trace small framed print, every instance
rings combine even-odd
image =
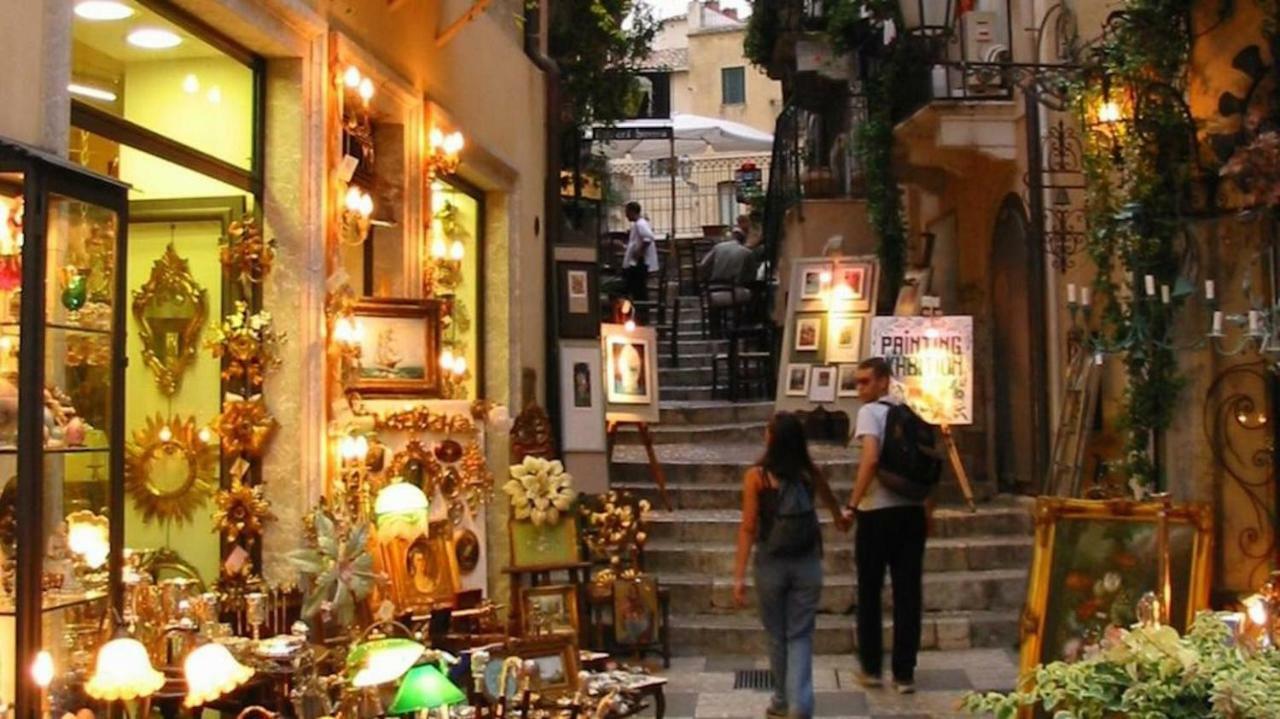
[[[869,312],[871,308],[871,280],[874,267],[871,263],[859,262],[844,262],[837,267],[833,279],[835,297],[842,301],[847,309],[854,312]]]
[[[791,396],[804,397],[808,395],[809,382],[811,365],[807,364],[790,364],[787,369],[786,380],[786,395]]]
[[[852,314],[840,314],[830,316],[829,323],[829,333],[825,361],[832,363],[850,363],[859,361],[861,357],[863,318]]]
[[[571,270],[566,272],[568,303],[569,314],[586,314],[588,310],[588,272],[584,270]]]
[[[558,314],[561,337],[571,339],[593,339],[598,337],[600,332],[600,314],[598,294],[598,270],[593,263],[573,262],[557,262],[559,293],[559,303]]]
[[[794,346],[795,351],[802,352],[815,352],[819,350],[822,325],[822,316],[814,316],[798,316],[796,320]]]
[[[577,637],[579,630],[578,603],[577,587],[573,585],[556,585],[552,586],[526,587],[521,590],[522,610],[522,627],[527,637],[550,635]]]
[[[837,397],[844,398],[854,398],[858,397],[856,376],[857,364],[841,364],[838,369],[837,388]]]
[[[808,391],[809,401],[821,403],[834,402],[836,398],[836,367],[831,365],[812,366]]]
[[[816,300],[821,298],[824,287],[823,274],[830,276],[830,268],[825,266],[804,267],[801,274],[801,300]]]

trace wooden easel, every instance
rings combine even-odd
[[[950,425],[944,424],[941,427],[941,433],[953,471],[960,486],[962,493],[971,512],[976,512],[976,507],[970,482],[955,443]]]
[[[665,508],[669,511],[674,509],[667,491],[665,473],[657,458],[648,424],[642,421],[625,421],[615,420],[606,422],[606,428],[609,452],[611,458],[618,429],[623,426],[634,426],[640,434],[647,455],[650,474],[658,488],[661,499]]]

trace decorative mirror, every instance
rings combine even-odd
[[[432,453],[422,443],[415,439],[410,441],[405,448],[393,455],[389,469],[389,477],[397,477],[420,488],[429,498],[435,495],[439,467]]]
[[[125,469],[126,490],[146,522],[156,519],[184,523],[192,520],[195,510],[205,502],[217,486],[218,445],[216,436],[206,428],[199,428],[193,416],[184,420],[175,415],[166,422],[160,414],[147,418],[145,427],[136,430],[126,448]]]
[[[171,242],[163,254],[153,265],[149,280],[134,294],[132,310],[139,327],[143,359],[155,375],[160,392],[166,396],[173,396],[180,386],[183,373],[195,357],[207,314],[206,290],[196,283],[187,261],[177,255]]]

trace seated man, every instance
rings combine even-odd
[[[710,285],[741,285],[754,281],[756,274],[755,252],[745,246],[746,233],[735,231],[731,237],[717,244],[702,258],[698,268],[700,277]],[[718,325],[718,316],[723,308],[747,303],[751,298],[751,291],[746,286],[737,286],[732,289],[713,289],[709,294],[709,301],[713,316],[713,325]],[[745,215],[739,218],[739,228],[746,226],[749,221]]]

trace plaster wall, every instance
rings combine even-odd
[[[689,50],[688,87],[693,102],[690,111],[694,114],[725,119],[745,124],[758,130],[772,134],[777,116],[782,108],[782,95],[781,84],[768,78],[763,71],[751,64],[743,55],[744,26],[740,29],[718,29],[690,34],[688,38]],[[728,67],[744,67],[745,103],[723,105],[721,70]]]

